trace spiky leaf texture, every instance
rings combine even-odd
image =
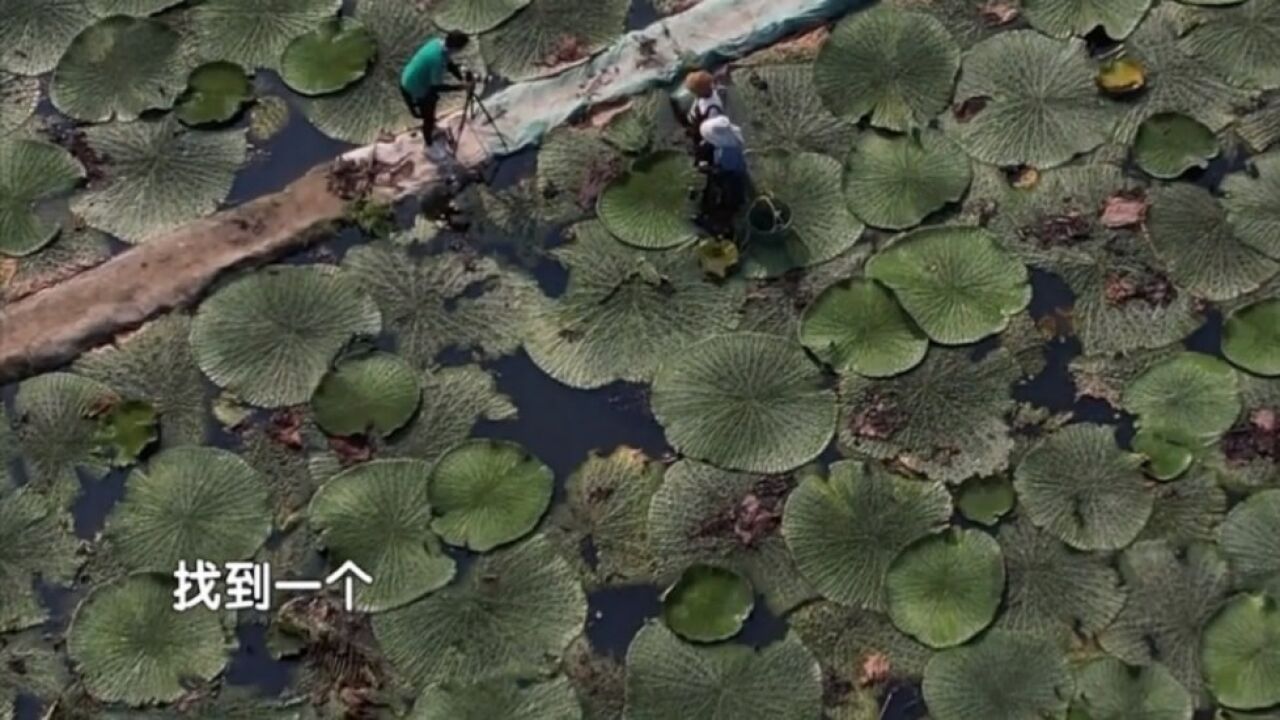
[[[970,119],[945,118],[948,131],[973,158],[996,165],[1029,165],[1039,168],[1061,165],[1074,156],[1095,149],[1108,139],[1115,115],[1095,88],[1095,72],[1081,40],[1057,41],[1031,31],[1009,31],[977,44],[966,56],[955,98],[958,104],[986,101]]]
[[[924,697],[932,716],[940,720],[969,720],[973,718],[988,720],[1063,720],[1074,685],[1064,654],[1049,641],[1005,631],[993,631],[971,644],[936,654],[926,668],[923,684]]]
[[[749,277],[776,277],[794,269],[809,267],[830,261],[850,249],[861,237],[864,227],[850,212],[841,190],[841,167],[839,162],[828,156],[815,153],[783,153],[771,152],[753,156],[751,162],[752,182],[760,198],[765,198],[777,208],[785,208],[789,217],[789,226],[781,232],[767,237],[751,238],[743,254],[742,272]]]
[[[183,313],[173,313],[155,320],[133,334],[120,338],[113,344],[83,355],[72,365],[75,372],[103,383],[127,398],[144,400],[156,407],[160,419],[161,439],[165,446],[202,444],[205,432],[205,406],[204,379],[193,357],[189,341],[191,318]]]
[[[1218,529],[1224,518],[1227,507],[1227,496],[1216,480],[1214,473],[1203,468],[1195,468],[1174,482],[1163,483],[1152,489],[1155,500],[1151,517],[1139,536],[1139,540],[1164,539],[1177,547],[1199,542],[1214,542],[1218,536]]]
[[[624,32],[629,4],[624,0],[601,0],[587,4],[571,0],[537,0],[528,4],[507,22],[500,25],[487,35],[483,50],[486,63],[498,74],[515,82],[552,73],[569,63],[576,62],[600,50]]]
[[[1209,689],[1220,703],[1230,707],[1247,710],[1266,708],[1280,703],[1280,686],[1274,681],[1280,674],[1280,606],[1274,596],[1266,594],[1241,594],[1230,599],[1204,628],[1202,652],[1205,678]]]
[[[606,141],[602,132],[590,128],[582,129],[562,127],[548,134],[539,146],[535,184],[536,191],[543,204],[542,212],[552,220],[576,221],[594,213],[599,195],[611,180],[625,169],[626,162],[622,154]]]
[[[491,30],[498,26],[529,4],[531,0],[442,0],[431,6],[433,20],[443,29],[473,34]]]
[[[1143,171],[1155,178],[1166,179],[1175,179],[1191,168],[1204,168],[1219,152],[1218,142],[1212,131],[1194,119],[1177,113],[1165,113],[1150,117],[1140,126],[1134,146],[1134,158]]]
[[[573,242],[554,250],[554,256],[570,270],[567,290],[533,319],[526,346],[532,360],[548,374],[571,387],[596,388],[617,380],[650,381],[661,363],[701,339],[733,329],[744,294],[741,283],[716,284],[706,280],[695,258],[685,253],[643,253],[620,244],[598,222],[588,221],[572,228]]]
[[[480,420],[497,421],[513,419],[518,412],[508,397],[498,391],[493,377],[478,366],[467,365],[444,368],[425,372],[421,379],[423,401],[418,413],[408,427],[391,442],[387,450],[389,454],[433,461],[469,436],[474,425]]]
[[[1197,58],[1203,60],[1234,84],[1247,88],[1262,89],[1280,89],[1280,48],[1274,40],[1280,35],[1280,7],[1264,0],[1248,0],[1233,6],[1202,13],[1198,19],[1203,20],[1190,30],[1183,42],[1188,51]]]
[[[1078,712],[1093,720],[1191,720],[1195,709],[1195,702],[1190,694],[1167,669],[1157,663],[1135,669],[1114,658],[1104,657],[1090,662],[1077,672],[1077,696],[1072,705],[1073,713]]]
[[[788,624],[828,671],[838,675],[846,675],[850,669],[862,668],[868,659],[878,656],[887,660],[895,676],[913,678],[920,678],[933,651],[895,628],[888,617],[876,612],[854,608],[828,601],[820,601],[804,605],[788,616]]]
[[[1229,174],[1222,182],[1223,202],[1236,235],[1243,243],[1272,258],[1280,258],[1280,200],[1276,199],[1280,191],[1280,149],[1252,159],[1255,172],[1242,172]]]
[[[131,576],[98,588],[83,601],[72,619],[67,641],[68,654],[78,668],[86,689],[96,698],[106,702],[122,702],[134,705],[173,701],[187,693],[184,682],[210,680],[221,672],[228,660],[227,648],[229,643],[218,614],[201,606],[182,612],[174,610],[172,588],[161,576],[143,574]]]
[[[951,647],[965,642],[986,628],[994,619],[1004,591],[1005,567],[999,544],[988,534],[974,529],[954,529],[947,532],[922,539],[901,552],[890,567],[884,583],[891,618],[895,626],[934,648]]]
[[[1111,39],[1122,40],[1134,30],[1145,15],[1153,0],[1027,0],[1022,6],[1023,12],[1032,26],[1052,37],[1065,38],[1073,35],[1083,37],[1098,28],[1102,28]]]
[[[1125,390],[1122,402],[1125,409],[1137,416],[1139,428],[1160,434],[1174,442],[1193,448],[1215,441],[1232,426],[1242,408],[1242,404],[1235,371],[1226,363],[1212,356],[1185,351],[1153,366],[1133,381]]]
[[[843,378],[840,388],[841,414],[838,437],[845,449],[883,459],[896,459],[934,479],[954,484],[976,475],[990,475],[1006,468],[1013,443],[1005,417],[1015,408],[1011,395],[1011,385],[1021,374],[1014,357],[1001,348],[974,362],[967,349],[933,348],[923,363],[907,373],[888,380],[873,380],[850,375]]]
[[[993,235],[982,228],[936,227],[914,231],[901,237],[887,249],[872,257],[867,266],[867,276],[889,287],[906,310],[932,339],[942,344],[968,344],[1003,330],[1012,316],[1026,308],[1031,298],[1028,269],[1020,261],[999,248]]]
[[[818,357],[841,373],[852,372],[869,377],[890,377],[908,371],[923,361],[928,349],[928,339],[883,286],[871,280],[852,279],[829,286],[805,311],[800,331],[801,342]]]
[[[530,683],[507,678],[499,678],[468,684],[446,683],[427,687],[418,698],[408,720],[491,720],[495,718],[519,718],[523,720],[581,720],[583,715],[581,706],[567,678],[559,677],[554,679]]]
[[[1280,595],[1280,490],[1273,489],[1257,493],[1234,507],[1221,526],[1221,547],[1230,564],[1237,586],[1253,589],[1266,589],[1274,595]]]
[[[998,536],[1005,560],[1007,575],[1006,607],[996,621],[996,627],[1049,639],[1065,649],[1079,634],[1089,638],[1109,625],[1125,604],[1125,596],[1118,574],[1103,555],[1075,551],[1052,535],[1036,527],[1024,517],[1000,526]]]
[[[336,435],[352,435],[368,433],[386,436],[404,426],[419,408],[422,394],[416,371],[402,359],[389,353],[374,353],[341,362],[320,384],[312,398],[312,404],[317,423],[329,433]]]
[[[482,356],[496,356],[514,352],[528,326],[526,321],[541,296],[533,280],[519,271],[502,268],[494,258],[472,258],[460,253],[447,253],[420,258],[411,256],[408,250],[384,242],[355,248],[345,257],[342,270],[376,301],[382,311],[386,328],[396,336],[399,355],[419,367],[431,367],[440,351],[450,348],[468,349]]]
[[[778,527],[782,510],[781,501],[788,488],[784,478],[762,478],[758,475],[730,472],[689,460],[682,460],[669,468],[664,481],[651,498],[647,522],[651,552],[657,563],[656,580],[663,585],[673,582],[687,566],[697,563],[715,564],[732,569],[746,576],[764,596],[770,608],[776,613],[785,612],[815,595],[795,564]]]
[[[386,459],[354,466],[331,479],[313,496],[308,513],[309,522],[318,531],[335,567],[347,561],[354,562],[373,578],[372,584],[355,586],[358,608],[367,612],[378,612],[403,605],[444,586],[455,576],[455,561],[445,554],[431,526],[431,508],[429,498],[430,465],[422,461],[405,459]]]
[[[807,357],[798,343],[759,333],[740,333],[712,337],[687,347],[684,352],[667,360],[655,376],[651,401],[656,420],[663,425],[670,443],[687,455],[733,470],[775,474],[791,470],[817,457],[829,443],[836,426],[835,394],[828,388],[819,369]]]
[[[627,654],[626,715],[630,720],[665,720],[676,717],[692,720],[805,720],[819,716],[821,710],[822,684],[820,667],[806,648],[791,635],[758,651],[736,644],[700,647],[685,643],[661,625],[651,623],[642,629],[632,642]]]
[[[465,572],[461,581],[407,606],[374,617],[373,630],[390,662],[409,679],[421,685],[444,681],[464,683],[504,675],[526,676],[553,668],[569,643],[582,632],[586,614],[586,598],[567,562],[555,554],[552,544],[537,534],[526,541],[481,558]]]
[[[64,52],[81,31],[93,23],[94,17],[88,12],[83,0],[5,0],[0,5],[0,15],[6,19],[0,30],[0,68],[20,75],[40,75],[54,69]]]
[[[825,106],[818,92],[812,64],[782,64],[735,68],[734,81],[726,96],[730,115],[738,120],[750,147],[768,147],[797,152],[816,152],[838,156],[846,151],[858,132],[854,122],[836,115]]]
[[[7,491],[0,498],[0,574],[7,579],[0,593],[0,630],[7,632],[32,626],[44,620],[47,614],[35,590],[36,577],[48,585],[61,586],[71,582],[80,562],[76,555],[78,544],[70,532],[71,518],[66,516],[55,506],[30,487]]]
[[[849,15],[838,24],[824,45],[814,66],[814,81],[829,110],[854,122],[869,114],[872,125],[890,130],[901,131],[924,126],[947,106],[960,62],[960,51],[950,34],[940,22],[926,14],[884,8]]]
[[[522,537],[534,528],[550,504],[555,475],[546,465],[514,443],[477,439],[457,446],[442,456],[432,471],[429,488],[433,508],[438,516],[431,526],[448,543],[484,552]]]
[[[1026,454],[1016,471],[1015,487],[1031,521],[1075,548],[1082,550],[1113,550],[1125,547],[1136,538],[1152,512],[1153,498],[1145,487],[1140,469],[1143,458],[1119,449],[1110,426],[1081,424],[1071,426],[1051,435]]]
[[[909,136],[889,136],[873,132],[864,134],[853,146],[845,161],[844,188],[849,207],[858,218],[875,227],[897,230],[913,227],[932,213],[961,198],[968,188],[971,177],[969,158],[953,143],[936,130],[926,130]]]
[[[15,716],[19,696],[29,699],[33,698],[48,704],[53,703],[69,682],[65,661],[48,640],[35,631],[7,636],[6,641],[0,649],[0,700],[0,716],[10,718]]]
[[[884,583],[889,567],[899,553],[916,541],[945,527],[952,511],[950,496],[939,482],[911,480],[855,461],[843,461],[833,464],[827,476],[807,472],[786,503],[782,531],[798,568],[822,595],[838,603],[884,611],[887,607]]]
[[[114,118],[125,121],[135,119],[148,110],[170,108],[183,89],[189,68],[182,59],[180,35],[162,22],[150,19],[114,16],[99,21],[77,36],[59,62],[50,85],[50,97],[56,107],[65,114],[82,121],[104,122]]]
[[[336,14],[341,6],[340,0],[211,0],[195,7],[191,20],[199,50],[204,56],[235,62],[249,68],[259,67],[276,68],[286,47],[295,38],[313,29],[323,20]]]
[[[694,207],[691,196],[698,184],[698,176],[688,158],[674,151],[665,151],[644,156],[633,162],[629,170],[612,181],[599,197],[598,215],[607,230],[620,240],[643,249],[664,249],[690,242],[697,237],[697,229],[690,220]]]
[[[274,266],[239,279],[219,290],[200,306],[192,326],[191,342],[197,362],[208,377],[219,386],[231,390],[247,402],[263,407],[277,407],[307,402],[324,377],[334,357],[353,337],[376,335],[382,326],[377,306],[332,266],[315,265],[306,267]]]
[[[34,211],[37,202],[72,190],[85,175],[84,169],[69,153],[57,146],[39,141],[14,138],[0,138],[0,254],[22,256],[31,254],[53,241],[60,231],[60,224],[42,218]]]
[[[120,401],[120,397],[107,386],[87,378],[65,373],[50,373],[25,380],[19,385],[14,404],[16,439],[32,488],[48,495],[56,505],[68,505],[80,490],[76,469],[81,468],[94,477],[105,473],[106,468],[93,454],[94,440],[97,424],[93,416]]]
[[[0,137],[21,127],[35,112],[41,93],[39,79],[16,74],[0,69]]]
[[[106,533],[121,561],[131,570],[171,574],[183,560],[191,568],[199,559],[221,564],[250,558],[266,539],[272,527],[267,480],[236,454],[210,447],[171,448],[156,455],[142,468],[132,471],[127,482],[125,497],[108,518]]]
[[[229,194],[235,175],[246,158],[247,144],[242,131],[193,132],[185,130],[172,116],[160,119],[97,126],[86,131],[88,143],[97,153],[111,158],[102,184],[75,198],[71,208],[92,226],[133,244],[146,242],[191,220],[214,212]]]
[[[1200,630],[1221,605],[1229,589],[1230,581],[1227,564],[1212,545],[1194,544],[1181,551],[1163,540],[1137,542],[1121,556],[1120,571],[1129,592],[1129,599],[1117,618],[1098,638],[1103,650],[1132,665],[1146,665],[1157,661],[1165,665],[1190,692],[1197,695],[1202,688],[1200,653]]]

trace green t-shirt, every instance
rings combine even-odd
[[[433,38],[424,44],[407,63],[401,73],[400,82],[403,89],[413,98],[420,99],[433,87],[442,84],[448,61],[448,54],[443,41],[439,38]]]

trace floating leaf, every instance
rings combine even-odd
[[[1213,542],[1217,540],[1219,524],[1223,521],[1227,505],[1227,498],[1212,472],[1202,468],[1189,473],[1175,482],[1162,484],[1154,489],[1155,503],[1151,517],[1138,540],[1163,539],[1176,546],[1184,546],[1194,542]]]
[[[188,78],[186,91],[178,98],[175,108],[175,116],[186,125],[195,126],[226,123],[237,117],[244,106],[252,97],[253,90],[250,78],[240,66],[230,62],[212,62],[200,66],[193,70]]]
[[[946,344],[967,344],[1003,330],[1012,316],[1027,308],[1031,295],[1027,269],[1023,264],[999,248],[993,235],[983,229],[958,227],[937,227],[918,230],[903,236],[869,261],[866,270],[867,276],[888,286],[909,314],[934,341]]]
[[[248,68],[265,67],[276,68],[285,49],[293,39],[316,28],[319,23],[335,15],[340,10],[341,0],[210,0],[193,7],[191,22],[199,51],[203,56],[237,63]]]
[[[1190,53],[1216,70],[1233,83],[1247,88],[1264,89],[1280,89],[1280,50],[1275,40],[1280,31],[1280,8],[1264,0],[1248,0],[1233,6],[1204,13],[1197,18],[1201,21],[1189,31],[1182,43]]]
[[[765,153],[751,158],[752,181],[758,194],[756,203],[765,203],[788,218],[787,227],[779,232],[749,238],[742,259],[743,273],[749,277],[774,277],[795,269],[808,267],[829,261],[845,252],[858,241],[864,228],[850,212],[841,190],[841,170],[839,162],[827,156],[814,153]]]
[[[600,0],[586,4],[573,0],[537,0],[528,4],[513,17],[486,35],[483,51],[486,62],[495,73],[513,81],[520,81],[553,73],[565,66],[585,59],[600,50],[624,32],[629,4],[626,0]]]
[[[570,642],[582,632],[587,612],[586,598],[567,562],[555,554],[552,545],[537,535],[521,543],[482,557],[467,570],[460,581],[411,604],[373,617],[373,631],[390,662],[410,680],[421,685],[444,681],[465,683],[484,678],[545,672],[553,667]]]
[[[709,564],[731,569],[745,576],[764,597],[770,609],[780,615],[814,595],[796,565],[779,529],[783,519],[783,506],[791,487],[786,478],[730,472],[689,460],[683,460],[669,467],[664,481],[653,495],[648,511],[647,522],[651,554],[657,563],[656,581],[662,585],[674,582],[686,567],[695,564]]]
[[[38,78],[14,74],[0,69],[0,137],[23,126],[34,113],[40,100],[41,92]]]
[[[1074,35],[1084,37],[1097,28],[1102,28],[1108,37],[1115,40],[1122,40],[1130,34],[1146,14],[1153,0],[1055,0],[1026,0],[1022,6],[1022,12],[1032,26],[1050,36],[1064,38]]]
[[[1142,541],[1127,549],[1121,558],[1120,570],[1129,594],[1129,599],[1115,621],[1097,637],[1104,650],[1131,665],[1147,665],[1157,661],[1163,663],[1190,692],[1197,695],[1202,689],[1200,658],[1200,630],[1221,605],[1230,585],[1227,565],[1213,546],[1194,544],[1181,551],[1165,541]]]
[[[530,0],[441,0],[431,5],[433,20],[441,27],[448,30],[474,34],[490,30],[500,25],[524,7],[530,4]]]
[[[896,629],[887,617],[876,612],[854,608],[832,602],[819,601],[804,605],[788,616],[788,624],[829,671],[846,675],[853,668],[863,668],[874,656],[886,660],[894,677],[919,678],[933,651]]]
[[[1223,204],[1226,208],[1237,237],[1245,244],[1274,259],[1280,259],[1280,202],[1276,199],[1280,191],[1280,149],[1252,159],[1257,176],[1249,172],[1232,173],[1223,180],[1222,189],[1224,196]]]
[[[1013,508],[1016,496],[1012,485],[1007,477],[995,476],[988,478],[973,478],[967,481],[959,488],[956,500],[956,508],[967,520],[988,526],[994,526]]]
[[[822,714],[822,675],[817,663],[801,643],[790,635],[758,651],[735,643],[704,647],[685,643],[661,625],[650,623],[640,630],[628,649],[626,682],[627,716],[630,720],[665,720],[678,717],[687,720],[745,720],[749,718],[768,718],[772,720],[810,720]]]
[[[1081,40],[1057,41],[1031,31],[1006,32],[977,44],[966,56],[955,99],[959,107],[976,99],[986,99],[980,110],[970,118],[946,118],[947,130],[970,155],[984,162],[999,165],[1030,165],[1041,169],[1062,164],[1074,156],[1096,148],[1108,139],[1113,114],[1095,88],[1093,68]]]
[[[493,377],[476,365],[445,367],[427,372],[421,378],[423,397],[421,408],[409,426],[394,439],[387,449],[389,454],[433,461],[470,436],[474,425],[480,420],[499,421],[515,418],[517,411],[510,399],[498,391]]]
[[[473,440],[456,447],[443,455],[431,472],[430,493],[433,508],[438,516],[432,523],[432,529],[451,545],[464,546],[474,551],[484,552],[522,537],[532,531],[550,504],[555,476],[547,466],[514,443],[485,440]]]
[[[836,417],[835,396],[825,385],[820,371],[807,357],[800,346],[777,337],[753,333],[714,336],[690,346],[664,363],[654,379],[651,403],[656,420],[663,425],[670,443],[690,457],[702,459],[729,469],[766,473],[788,471],[815,458],[827,447],[834,432]]]
[[[0,593],[0,630],[8,632],[33,626],[45,620],[47,615],[36,592],[36,579],[49,586],[70,585],[81,561],[77,556],[78,543],[70,531],[71,520],[32,488],[6,490],[0,501],[0,571],[7,580]]]
[[[428,686],[415,703],[408,720],[491,720],[495,718],[518,718],[522,720],[580,720],[583,716],[579,701],[567,678],[561,677],[539,682],[529,682],[507,678],[499,678],[461,685],[450,683]]]
[[[92,226],[112,234],[128,243],[144,243],[195,219],[214,212],[230,191],[237,172],[246,158],[247,146],[242,131],[188,132],[173,118],[119,123],[90,128],[86,132],[88,143],[99,154],[111,158],[102,184],[77,197],[71,208]]]
[[[806,309],[800,332],[801,342],[818,357],[841,373],[854,372],[870,377],[888,377],[908,371],[923,361],[928,349],[928,339],[882,285],[869,280],[854,279],[831,285]]]
[[[198,559],[218,563],[249,559],[272,531],[266,479],[237,455],[210,447],[184,447],[163,451],[129,475],[124,499],[112,512],[105,531],[121,561],[131,570],[171,574],[182,561],[192,568]]]
[[[1234,364],[1250,372],[1260,375],[1271,376],[1280,375],[1280,300],[1270,299],[1233,311],[1224,327],[1222,339],[1222,353]]]
[[[1261,709],[1280,703],[1280,687],[1274,680],[1280,673],[1280,608],[1272,596],[1264,594],[1243,594],[1232,598],[1204,628],[1202,656],[1205,678],[1209,688],[1218,701],[1228,706],[1241,709]]]
[[[1192,720],[1196,704],[1190,694],[1167,669],[1157,663],[1136,670],[1113,658],[1105,657],[1086,664],[1077,674],[1077,697],[1072,705],[1072,718],[1077,713],[1091,720],[1128,720],[1138,717],[1148,720]]]
[[[0,68],[21,75],[40,75],[54,69],[60,58],[78,34],[94,22],[93,16],[87,12],[83,0],[6,0],[0,9],[6,22],[0,28]]]
[[[1113,96],[1124,96],[1135,92],[1146,86],[1146,67],[1138,60],[1128,57],[1121,57],[1105,63],[1098,72],[1097,79],[1098,86],[1106,93]]]
[[[1125,409],[1138,416],[1138,428],[1159,433],[1168,440],[1193,448],[1216,441],[1231,427],[1241,410],[1241,403],[1235,371],[1226,363],[1211,356],[1197,353],[1184,352],[1152,367],[1136,379],[1126,388],[1122,402]]]
[[[823,46],[814,65],[814,81],[827,107],[838,116],[856,121],[869,114],[872,126],[898,131],[924,126],[947,106],[960,62],[959,48],[943,25],[928,15],[884,8],[851,14],[839,23]]]
[[[633,163],[629,171],[611,182],[599,198],[598,212],[600,220],[612,234],[622,241],[643,249],[662,249],[684,244],[696,239],[698,232],[690,219],[695,209],[692,199],[699,178],[687,156],[671,151],[644,156]]]
[[[1240,241],[1236,236],[1223,209],[1208,191],[1193,185],[1180,183],[1156,189],[1153,193],[1148,225],[1151,242],[1157,254],[1165,263],[1172,280],[1197,296],[1216,301],[1229,300],[1256,289],[1280,270],[1280,265]]]
[[[697,642],[712,642],[731,638],[739,632],[754,606],[754,597],[751,585],[745,578],[730,570],[708,565],[694,565],[685,570],[679,581],[663,594],[663,619],[667,627],[686,639]]]
[[[1130,443],[1134,452],[1145,456],[1149,472],[1155,479],[1164,481],[1176,479],[1188,470],[1194,461],[1195,457],[1191,449],[1176,441],[1168,438],[1159,432],[1145,429],[1137,432]]]
[[[1048,641],[1004,631],[992,631],[974,643],[936,654],[926,668],[923,684],[924,697],[932,716],[938,720],[1037,720],[1064,717],[1074,684],[1064,655]]]
[[[198,363],[212,381],[252,404],[263,407],[279,407],[307,402],[323,379],[334,357],[355,336],[378,334],[381,326],[378,308],[332,267],[315,265],[306,267],[274,266],[235,281],[213,294],[200,306],[192,326],[191,344]]]
[[[579,220],[594,213],[599,196],[605,188],[626,166],[623,156],[604,140],[602,133],[594,130],[564,127],[548,133],[540,145],[537,157],[536,192],[545,207],[541,211],[551,219],[568,222]]]
[[[883,459],[895,459],[933,479],[956,484],[970,477],[992,475],[1006,468],[1013,443],[1005,417],[1015,409],[1010,386],[1022,374],[1012,355],[1000,348],[974,363],[968,349],[934,348],[919,367],[894,379],[877,381],[851,376],[843,378],[839,394],[841,401],[840,440],[845,449]]]
[[[158,20],[114,16],[97,22],[77,36],[59,62],[50,84],[50,99],[61,112],[76,119],[91,122],[104,122],[112,119],[133,120],[146,110],[170,108],[184,86],[189,68],[182,59],[180,35]]]
[[[706,281],[698,264],[686,253],[643,253],[618,243],[598,222],[590,221],[572,227],[572,241],[552,252],[569,270],[568,288],[532,321],[526,348],[533,361],[547,374],[574,388],[596,388],[617,380],[650,381],[661,363],[701,339],[731,330],[737,321],[744,289],[738,284],[719,285]]]
[[[98,430],[95,436],[95,453],[116,467],[127,467],[137,462],[145,450],[158,439],[158,420],[156,408],[146,401],[130,400],[116,405],[98,418]]]
[[[788,499],[783,522],[783,533],[798,568],[822,595],[839,603],[884,611],[887,607],[884,584],[891,562],[910,544],[944,528],[951,514],[951,501],[942,484],[905,479],[874,466],[868,467],[855,461],[840,461],[831,466],[828,477],[808,472]]]
[[[354,466],[340,473],[324,484],[311,500],[308,517],[330,555],[333,566],[352,561],[374,579],[370,585],[356,585],[356,603],[365,612],[379,612],[404,605],[449,583],[455,572],[454,560],[446,555],[431,527],[431,507],[429,503],[429,464],[416,460],[374,460]]]
[[[353,84],[365,76],[378,51],[377,41],[371,32],[358,22],[348,18],[336,18],[327,21],[318,28],[295,38],[287,46],[280,61],[281,77],[290,88],[303,95],[323,95],[337,92]]]
[[[35,211],[38,202],[70,191],[84,178],[85,172],[78,161],[59,146],[33,140],[0,138],[0,253],[16,256],[30,255],[48,244],[59,234],[59,224],[42,218]]]
[[[119,396],[107,386],[86,378],[66,373],[49,373],[25,380],[19,385],[14,404],[18,446],[27,471],[29,484],[33,489],[48,494],[55,505],[66,506],[81,489],[76,469],[83,469],[93,478],[105,473],[107,467],[92,453],[97,425],[94,415],[120,402]]]
[[[415,371],[399,357],[386,353],[373,353],[343,361],[321,381],[311,401],[317,422],[328,434],[346,436],[370,433],[382,436],[389,435],[408,423],[421,403],[421,391]]]
[[[188,692],[185,682],[211,680],[222,671],[228,660],[228,642],[218,615],[200,606],[181,612],[173,609],[173,589],[159,576],[143,574],[132,576],[94,590],[77,609],[67,633],[67,650],[90,694],[105,702],[122,702],[134,705],[175,701]]]
[[[858,218],[875,227],[899,230],[915,226],[930,214],[961,198],[969,186],[971,175],[968,157],[937,131],[927,130],[913,136],[888,136],[872,132],[864,134],[853,147],[846,160],[844,186],[849,207]]]
[[[977,530],[953,529],[947,532],[922,539],[900,553],[889,569],[885,582],[890,617],[898,628],[935,648],[951,647],[965,642],[987,627],[995,617],[1004,590],[1005,570],[1000,547],[992,536]]]
[[[1031,520],[1071,546],[1081,550],[1111,550],[1123,548],[1135,539],[1151,514],[1153,499],[1146,489],[1139,469],[1143,458],[1117,448],[1113,429],[1107,426],[1076,424],[1051,435],[1028,452],[1016,470],[1015,488]]]
[[[748,147],[766,147],[796,152],[816,152],[837,156],[845,153],[858,133],[855,123],[832,113],[824,104],[817,89],[813,66],[808,63],[734,68],[733,84],[726,95],[729,116],[739,119]]]
[[[1210,160],[1219,154],[1218,142],[1212,131],[1197,121],[1184,115],[1172,113],[1151,116],[1140,126],[1134,148],[1135,160],[1145,173],[1153,177],[1163,179],[1175,179],[1191,168],[1206,168]]]
[[[1231,567],[1237,586],[1280,594],[1280,490],[1268,490],[1253,495],[1234,507],[1221,526],[1220,533],[1221,548]]]
[[[1006,608],[996,621],[997,627],[1043,638],[1066,648],[1079,636],[1091,637],[1106,627],[1124,607],[1126,597],[1118,575],[1103,554],[1077,552],[1050,534],[1037,528],[1024,517],[1000,526],[998,536],[1004,557],[1007,575]]]

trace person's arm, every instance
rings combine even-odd
[[[446,62],[446,66],[449,73],[454,76],[457,80],[462,81],[465,79],[464,74],[460,66],[451,59],[447,59]]]

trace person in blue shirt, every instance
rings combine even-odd
[[[733,220],[746,202],[750,184],[745,154],[745,143],[741,130],[724,115],[718,114],[702,121],[698,129],[703,143],[710,149],[710,162],[699,162],[699,169],[708,175],[703,197],[702,219],[708,230],[719,236],[732,235]]]
[[[468,45],[468,35],[458,32],[449,32],[445,38],[433,38],[424,43],[403,68],[400,78],[400,88],[405,101],[414,117],[422,120],[424,143],[429,147],[433,144],[436,126],[436,111],[440,93],[464,89],[466,84],[445,84],[446,71],[459,81],[470,82],[472,78],[469,72],[464,75],[462,70],[452,59],[452,54],[460,51]]]

